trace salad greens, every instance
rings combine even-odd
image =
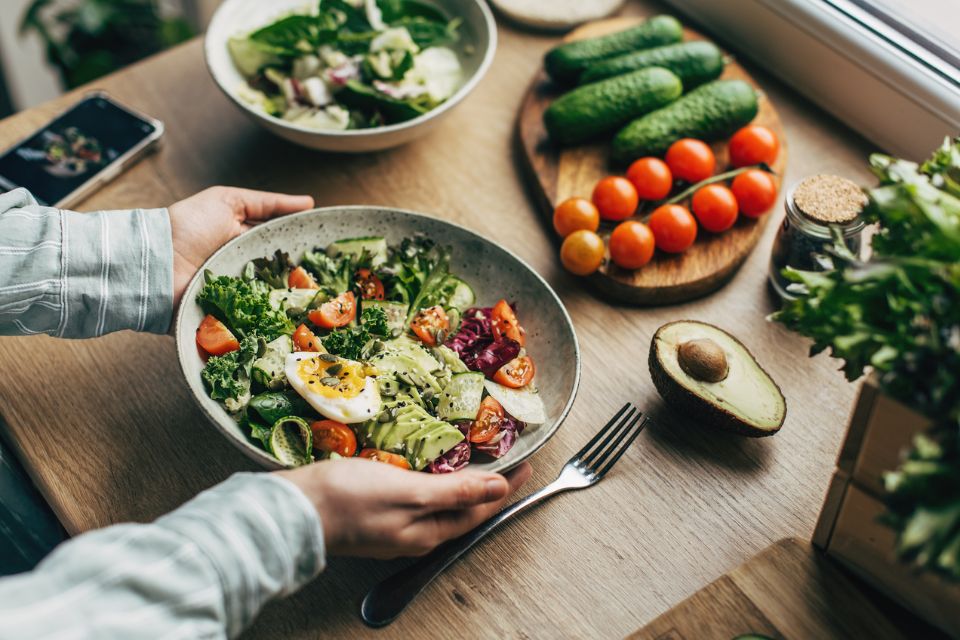
[[[829,348],[833,356],[845,360],[843,370],[850,381],[859,377],[868,367],[875,371],[883,391],[931,418],[936,424],[929,434],[918,438],[905,463],[885,478],[890,508],[889,519],[900,532],[898,543],[901,555],[960,579],[960,329],[960,139],[948,141],[921,165],[875,153],[869,160],[880,186],[866,190],[869,200],[865,213],[868,222],[878,223],[879,230],[872,240],[873,256],[863,263],[845,247],[839,235],[829,258],[832,270],[816,273],[784,270],[799,298],[786,304],[774,317],[790,328],[814,339],[811,355]]]
[[[241,337],[256,335],[267,340],[272,340],[282,334],[292,334],[294,330],[293,322],[280,310],[273,307],[269,299],[269,285],[263,280],[254,280],[225,276],[214,277],[209,271],[205,276],[205,283],[198,296],[198,301],[205,310],[227,324],[233,331]]]
[[[340,130],[373,127],[405,121],[426,113],[448,99],[462,83],[462,69],[457,55],[451,47],[459,41],[459,18],[450,19],[437,8],[414,0],[323,0],[247,34],[229,38],[228,48],[235,65],[246,80],[238,90],[239,98],[273,116],[311,128]]]

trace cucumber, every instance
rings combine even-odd
[[[740,80],[716,80],[696,89],[669,105],[635,120],[622,129],[614,138],[612,152],[614,161],[625,164],[640,157],[663,154],[674,141],[688,137],[709,141],[728,136],[751,121],[757,114],[758,108],[756,92],[750,85]]]
[[[580,77],[580,84],[590,83],[649,67],[656,66],[668,69],[677,75],[682,82],[685,90],[689,90],[701,84],[718,78],[723,71],[724,63],[722,53],[713,43],[703,40],[698,40],[673,44],[642,50],[603,60],[589,66]]]
[[[604,36],[561,44],[547,52],[544,61],[546,71],[554,81],[565,83],[575,83],[581,72],[591,64],[603,59],[631,52],[637,50],[679,42],[683,34],[683,27],[677,19],[668,15],[659,15],[651,18],[636,27]]]
[[[476,299],[474,291],[466,282],[455,276],[448,276],[447,280],[453,284],[453,288],[447,301],[447,306],[455,308],[462,312],[473,305]]]
[[[474,420],[479,410],[484,389],[484,374],[479,372],[467,372],[453,375],[450,382],[440,395],[437,411],[439,417],[448,422],[463,420]]]
[[[316,297],[322,292],[318,289],[292,288],[285,289],[272,289],[268,295],[270,304],[274,309],[283,310],[290,308],[308,309],[311,305]]]
[[[561,144],[576,144],[617,129],[633,119],[660,108],[676,100],[682,93],[682,81],[669,70],[658,67],[651,67],[576,88],[557,99],[544,112],[543,121],[552,141]]]
[[[484,386],[488,394],[500,403],[505,411],[516,419],[529,424],[543,424],[547,418],[545,405],[537,389],[531,384],[519,389],[515,389],[504,386],[490,380],[485,380]]]
[[[347,255],[359,257],[366,251],[371,261],[371,266],[378,266],[386,261],[387,257],[387,243],[384,237],[363,237],[343,239],[337,241],[328,246],[327,252],[330,257],[336,257],[340,255]]]
[[[404,333],[406,329],[406,319],[408,311],[408,305],[404,303],[369,299],[363,301],[363,307],[378,307],[384,310],[386,314],[388,327],[393,335],[400,335]]]
[[[284,370],[286,356],[292,353],[293,347],[291,337],[282,335],[276,339],[266,344],[263,355],[254,360],[251,367],[251,379],[267,389],[275,390],[282,389],[287,382]]]
[[[284,465],[294,467],[308,464],[313,461],[312,452],[312,431],[307,422],[301,418],[294,416],[289,416],[280,419],[273,425],[269,441],[271,453]]]

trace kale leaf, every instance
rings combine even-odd
[[[197,299],[206,312],[212,314],[225,323],[240,338],[258,335],[269,342],[283,334],[290,335],[295,331],[292,322],[283,311],[273,308],[269,300],[269,289],[264,283],[226,276],[214,277],[209,271],[205,276],[206,282],[198,295]]]
[[[362,312],[359,325],[336,330],[321,339],[324,348],[331,353],[352,360],[360,360],[366,358],[375,336],[385,337],[389,336],[389,328],[385,311],[379,307],[365,307]]]
[[[220,356],[211,356],[207,361],[201,373],[202,379],[209,391],[212,399],[224,402],[230,412],[237,412],[246,405],[250,397],[250,372],[253,360],[257,357],[258,341],[255,336],[248,336],[241,341],[239,349]]]

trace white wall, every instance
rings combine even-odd
[[[14,110],[28,108],[57,96],[62,92],[58,74],[47,64],[44,47],[38,36],[32,33],[27,36],[21,37],[18,32],[23,13],[30,0],[0,0],[0,57]]]

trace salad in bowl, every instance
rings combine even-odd
[[[501,460],[518,442],[525,430],[547,422],[547,409],[536,386],[536,354],[527,353],[527,336],[517,311],[533,312],[504,297],[490,300],[489,306],[479,305],[472,285],[451,267],[451,249],[422,234],[410,234],[395,244],[376,236],[345,238],[304,251],[296,260],[282,250],[246,263],[237,274],[215,274],[208,270],[193,289],[202,317],[196,327],[196,344],[205,360],[200,376],[206,393],[229,413],[248,439],[285,466],[303,465],[319,459],[359,456],[419,471],[442,473],[459,470],[472,461]]]

